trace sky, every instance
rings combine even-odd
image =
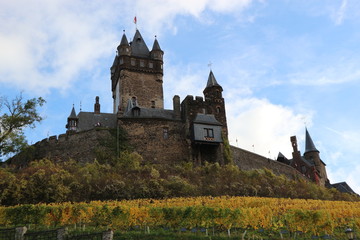
[[[201,96],[211,68],[219,84],[223,87],[229,131],[229,139],[231,144],[273,159],[281,152],[290,159],[292,150],[290,136],[297,135],[299,151],[304,152],[305,126],[308,130],[322,159],[327,165],[328,177],[332,183],[346,181],[356,192],[360,193],[360,167],[358,160],[360,153],[360,111],[357,105],[360,101],[360,2],[356,0],[220,0],[108,0],[28,0],[0,0],[0,96],[11,99],[22,93],[25,98],[43,97],[47,102],[40,110],[45,119],[33,129],[26,129],[26,135],[29,143],[34,143],[47,137],[64,133],[67,119],[74,103],[76,111],[93,111],[95,96],[100,96],[101,112],[112,112],[112,98],[110,82],[110,69],[124,30],[129,40],[133,38],[136,27],[132,20],[137,16],[137,26],[150,49],[156,36],[164,54],[164,92],[165,108],[172,109],[172,97],[177,94],[182,100],[188,95]]]

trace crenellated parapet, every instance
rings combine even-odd
[[[113,137],[111,134],[109,129],[101,129],[97,128],[91,130],[69,134],[63,134],[51,136],[35,143],[20,153],[11,158],[6,162],[8,165],[25,166],[31,161],[47,158],[57,162],[66,161],[70,159],[83,163],[87,162],[91,162],[96,159],[98,151],[104,148],[102,144],[105,140]]]

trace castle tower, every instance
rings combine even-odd
[[[320,153],[316,148],[310,135],[307,129],[304,130],[306,130],[305,135],[306,133],[304,158],[310,162],[314,162],[315,167],[320,177],[319,182],[321,186],[326,186],[324,185],[328,182],[326,170],[326,165],[320,158]]]
[[[223,131],[226,136],[227,136],[227,125],[225,107],[225,102],[223,97],[222,96],[223,89],[218,83],[211,69],[209,75],[208,79],[207,84],[203,92],[204,93],[205,101],[205,102],[209,103],[207,104],[209,109],[207,109],[208,113],[213,114],[218,121],[223,125]]]
[[[73,107],[69,116],[67,120],[67,122],[66,126],[67,130],[66,132],[67,134],[71,133],[75,133],[77,130],[78,124],[78,120],[79,120],[77,116],[75,111],[74,106]]]
[[[136,31],[132,42],[129,43],[124,32],[120,44],[117,49],[117,54],[111,68],[112,96],[114,101],[113,106],[113,112],[115,113],[120,112],[120,114],[124,112],[129,101],[136,100],[141,108],[159,108],[163,109],[164,105],[163,100],[163,53],[156,38],[155,38],[152,50],[150,52],[138,29]]]

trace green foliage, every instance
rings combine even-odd
[[[184,163],[177,165],[165,165],[145,164],[137,152],[123,151],[118,159],[111,164],[102,164],[96,161],[92,163],[81,164],[74,161],[55,163],[46,159],[39,161],[31,162],[28,167],[19,170],[8,168],[0,168],[0,205],[13,205],[26,203],[51,202],[103,200],[149,198],[161,198],[187,196],[248,196],[271,197],[336,200],[359,201],[359,197],[341,193],[334,189],[327,189],[303,180],[291,180],[283,176],[276,175],[269,169],[246,171],[240,170],[237,166],[228,164],[221,167],[218,163],[211,164],[207,163],[203,166],[194,166],[190,163]]]
[[[222,137],[224,148],[224,163],[227,164],[234,164],[234,162],[233,158],[232,153],[229,142],[227,137],[224,136],[224,133],[222,133]]]
[[[37,122],[41,122],[43,118],[39,115],[37,108],[41,106],[46,102],[42,97],[34,98],[24,101],[21,94],[11,101],[4,97],[0,97],[0,157],[7,154],[19,152],[22,149],[27,145],[25,138],[23,134],[23,130],[27,127],[34,128]]]
[[[96,156],[97,161],[102,164],[108,164],[115,165],[121,155],[122,152],[127,152],[132,151],[132,147],[130,145],[128,141],[127,132],[122,127],[118,126],[118,128],[114,129],[105,129],[108,130],[109,132],[111,137],[107,137],[100,140],[100,146],[94,149]],[[100,128],[96,129],[99,130],[105,130],[101,128]]]

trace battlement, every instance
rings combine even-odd
[[[38,160],[46,158],[56,161],[66,161],[70,159],[74,159],[79,162],[90,162],[96,160],[96,151],[102,147],[101,142],[112,137],[109,129],[101,129],[97,128],[92,130],[84,131],[78,133],[54,135],[37,142],[24,151],[7,160],[7,164],[13,164],[19,166],[25,166],[29,161]]]

